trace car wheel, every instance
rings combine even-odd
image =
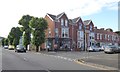
[[[107,55],[107,52],[103,52],[106,53]]]
[[[27,52],[25,51],[24,51],[25,53]]]

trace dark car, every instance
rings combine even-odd
[[[15,52],[26,52],[26,50],[23,45],[17,45],[17,49],[16,47]]]

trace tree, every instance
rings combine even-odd
[[[16,27],[14,31],[14,36],[13,34],[14,40],[13,41],[13,45],[16,47],[17,44],[18,46],[21,35],[22,37],[22,32],[19,27]]]
[[[10,32],[8,36],[9,43],[10,45],[14,45],[16,48],[16,45],[20,44],[19,43],[20,36],[22,36],[22,32],[19,27],[13,27]]]
[[[26,48],[27,51],[27,45],[29,45],[31,40],[30,34],[31,36],[31,30],[29,26],[29,22],[32,18],[33,17],[29,15],[25,15],[23,16],[22,17],[19,21],[19,24],[23,26],[21,29],[22,29],[23,32],[24,30],[23,40],[23,44]]]
[[[43,43],[45,42],[45,30],[46,30],[48,26],[47,22],[44,18],[40,18],[34,17],[36,18],[32,18],[30,22],[30,26],[33,30],[32,35],[33,35],[32,44],[34,44],[36,47],[36,52],[40,51],[39,50],[39,46]]]
[[[114,31],[110,28],[109,28],[105,30],[112,32]]]
[[[115,33],[117,33],[120,37],[120,31],[116,31]]]
[[[2,45],[4,48],[4,42],[5,38],[3,38],[2,41]]]
[[[13,43],[14,38],[13,34],[15,29],[15,27],[11,28],[11,32],[10,30],[8,37],[8,41],[9,45],[12,45]]]
[[[8,45],[8,39],[6,37],[4,40],[4,45]]]

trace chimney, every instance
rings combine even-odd
[[[97,29],[97,27],[94,27],[94,29]]]

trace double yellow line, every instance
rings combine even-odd
[[[113,69],[103,67],[105,66],[101,67],[100,68],[100,64],[99,66],[95,66],[98,64],[91,64],[93,63],[89,64],[85,62],[85,61],[81,59],[82,60],[73,61],[79,64],[91,67],[96,68],[102,70],[106,70],[106,72],[114,72],[111,70],[118,70],[117,68]],[[101,66],[102,66],[102,65],[101,64]]]

